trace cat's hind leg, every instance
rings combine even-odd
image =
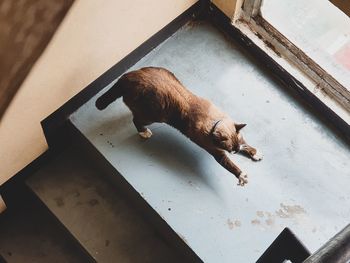
[[[133,122],[138,132],[139,136],[143,138],[144,139],[149,139],[152,135],[152,133],[150,129],[145,127],[145,125],[149,125],[151,123],[148,123],[141,121],[137,118],[134,117],[133,120]]]

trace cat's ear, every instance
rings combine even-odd
[[[248,124],[235,124],[235,128],[237,133]]]

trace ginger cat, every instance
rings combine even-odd
[[[151,130],[145,127],[155,122],[163,122],[177,129],[195,143],[204,149],[213,156],[218,163],[235,175],[238,179],[238,185],[243,186],[248,183],[247,174],[243,172],[227,157],[226,152],[232,153],[242,152],[249,156],[253,160],[258,161],[262,159],[262,155],[258,153],[256,149],[248,145],[243,138],[240,131],[246,124],[238,124],[233,122],[229,116],[224,113],[209,101],[193,94],[181,84],[181,82],[169,71],[163,68],[151,67],[146,67],[138,70],[126,73],[119,79],[113,87],[96,100],[96,107],[100,110],[104,109],[119,97],[123,97],[123,101],[129,108],[133,114],[133,122],[140,136],[145,139],[150,138],[152,134]]]

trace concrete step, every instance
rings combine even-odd
[[[155,231],[128,202],[97,168],[92,165],[92,161],[83,156],[79,149],[75,150],[71,148],[65,150],[27,180],[27,184],[49,209],[96,261],[103,262],[183,262],[175,252],[157,235]]]
[[[20,263],[24,262],[31,263],[63,262],[80,263],[93,262],[91,258],[70,235],[63,229],[61,224],[56,219],[29,190],[22,183],[18,183],[12,189],[11,193],[6,194],[6,199],[8,207],[0,216],[0,263]]]
[[[242,155],[231,155],[233,162],[250,175],[249,184],[244,188],[237,186],[236,177],[218,164],[207,152],[191,142],[177,131],[166,124],[153,124],[148,127],[154,132],[149,140],[140,139],[132,122],[132,114],[122,101],[118,100],[102,111],[96,110],[95,101],[100,95],[111,87],[112,83],[82,106],[70,116],[71,122],[95,151],[95,157],[101,156],[110,167],[110,175],[125,184],[133,194],[143,198],[144,205],[162,220],[205,262],[255,262],[285,227],[291,228],[313,252],[347,224],[350,216],[348,187],[350,180],[349,148],[321,119],[277,82],[260,65],[256,64],[238,45],[206,22],[184,27],[138,62],[130,70],[150,65],[168,68],[194,93],[210,100],[236,121],[241,121],[248,124],[243,133],[248,142],[264,154],[263,162],[254,162]]]

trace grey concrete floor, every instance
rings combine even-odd
[[[153,227],[146,223],[142,217],[109,182],[105,180],[105,176],[91,164],[91,160],[87,159],[78,150],[67,149],[56,158],[49,162],[30,178],[27,183],[46,205],[96,261],[103,263],[118,262],[128,263],[167,262],[181,262],[181,258],[173,251],[167,245],[155,232]]]
[[[98,111],[94,105],[95,100],[103,91],[80,108],[71,118],[73,123],[133,187],[167,222],[205,262],[255,262],[282,230],[288,225],[313,252],[350,221],[349,190],[350,180],[349,147],[300,102],[273,79],[243,51],[215,28],[204,23],[185,27],[137,63],[133,68],[145,66],[161,66],[169,69],[194,93],[212,100],[215,104],[232,116],[234,120],[248,124],[243,131],[247,141],[261,150],[265,157],[262,162],[255,163],[239,155],[231,157],[250,176],[249,184],[243,188],[236,186],[236,178],[216,163],[214,159],[175,130],[164,124],[150,125],[154,137],[144,142],[139,138],[133,125],[131,114],[120,99],[104,111]]]

